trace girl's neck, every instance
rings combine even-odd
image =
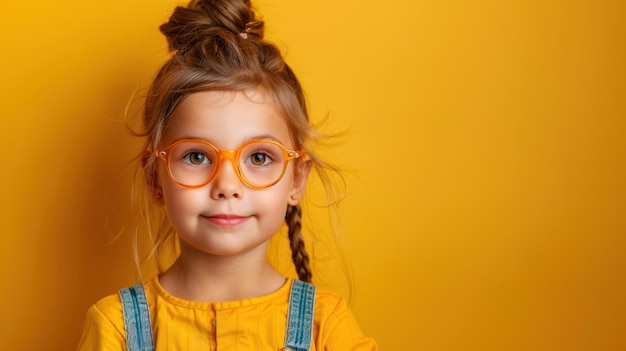
[[[216,302],[232,301],[267,295],[277,290],[285,283],[285,279],[270,265],[264,257],[219,257],[186,255],[183,252],[177,260],[160,278],[160,283],[166,291],[179,298],[191,301]]]

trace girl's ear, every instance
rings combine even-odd
[[[290,188],[288,203],[289,205],[294,206],[298,205],[304,194],[305,189],[312,166],[312,160],[307,156],[302,157],[304,158],[298,159],[294,172],[294,180],[291,190]]]
[[[146,150],[142,156],[142,166],[144,174],[144,178],[149,192],[153,197],[156,202],[160,205],[164,205],[163,194],[162,188],[159,182],[158,177],[155,160],[151,159],[152,153]]]

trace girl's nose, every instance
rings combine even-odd
[[[244,186],[237,174],[234,167],[233,161],[229,159],[223,159],[219,169],[212,182],[211,191],[211,197],[214,199],[222,199],[241,198],[243,195],[243,188]]]

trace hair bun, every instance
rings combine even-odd
[[[245,38],[252,35],[262,39],[263,35],[264,23],[256,19],[249,0],[193,0],[185,7],[176,7],[169,20],[160,27],[161,32],[166,36],[170,50],[183,50],[191,47],[209,37],[217,36],[221,32],[228,32],[239,35]]]

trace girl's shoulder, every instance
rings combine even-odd
[[[120,350],[125,343],[124,339],[125,331],[124,333],[123,315],[121,303],[119,296],[115,294],[111,294],[92,305],[87,312],[83,327],[83,332],[79,343],[78,350]]]
[[[318,287],[316,287],[315,310],[327,314],[331,314],[340,310],[347,309],[347,304],[344,298],[339,295],[333,291]]]
[[[88,312],[94,314],[94,313],[98,314],[102,317],[112,322],[120,320],[123,316],[121,300],[118,293],[107,296],[101,299],[91,306]]]
[[[120,291],[109,295],[102,298],[90,307],[88,311],[89,315],[106,319],[113,325],[120,325],[123,331],[123,324],[120,324],[120,321],[123,321],[123,308],[120,296]],[[145,291],[148,304],[154,299],[155,292],[153,286],[153,281],[150,281],[144,284]]]
[[[315,322],[318,333],[316,336],[316,349],[320,350],[324,349],[373,351],[378,350],[376,342],[371,338],[365,336],[361,330],[354,316],[345,299],[332,291],[317,288],[315,304]]]
[[[340,324],[346,322],[344,321],[354,319],[352,312],[346,300],[334,292],[332,291],[321,289],[317,289],[315,305],[315,319],[319,321],[323,321],[327,324]]]

